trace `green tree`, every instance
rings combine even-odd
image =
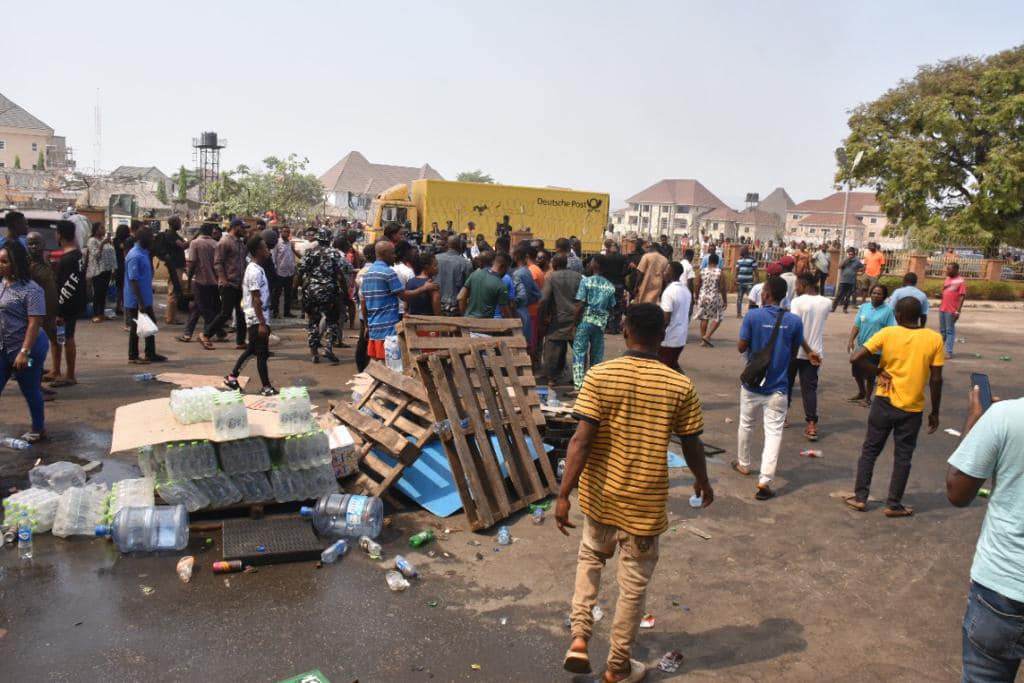
[[[45,158],[44,154],[41,150],[38,155],[36,165],[33,167],[37,170],[45,170]]]
[[[475,170],[460,172],[456,177],[456,180],[460,182],[473,182],[494,184],[495,180],[491,175],[484,173],[480,168]]]
[[[962,57],[920,67],[914,79],[902,81],[875,101],[856,106],[849,119],[850,134],[844,143],[848,160],[863,151],[863,158],[852,173],[840,163],[835,182],[874,187],[888,219],[899,222],[896,230],[908,231],[922,245],[964,240],[977,243],[980,238],[992,251],[1001,243],[1024,244],[1024,82],[1024,45],[983,58]]]
[[[318,178],[314,175],[307,173],[308,159],[292,154],[285,158],[269,157],[263,160],[264,172],[254,171],[243,165],[223,174],[209,185],[208,194],[215,210],[223,215],[253,215],[272,210],[289,219],[300,220],[312,217],[323,204],[323,188]]]
[[[168,198],[166,188],[166,184],[164,178],[159,178],[156,188],[156,196],[159,201],[164,204],[168,204]]]
[[[187,193],[189,177],[188,172],[183,164],[178,170],[176,182],[177,187],[176,194],[176,199],[179,201],[185,201],[187,197]]]
[[[14,159],[13,166],[14,169],[21,169],[21,163],[20,156],[16,155]]]

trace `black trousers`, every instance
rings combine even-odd
[[[130,308],[125,311],[128,319],[129,327],[129,335],[128,354],[129,360],[139,359],[139,338],[137,332],[137,318],[140,308]],[[155,340],[155,335],[146,338],[144,341],[144,354],[146,358],[152,358],[156,355]],[[142,307],[142,311],[155,321],[156,320],[152,305]]]
[[[291,315],[295,292],[292,277],[277,276],[271,286],[271,313],[273,317],[277,317],[281,311],[280,307],[282,295],[284,300],[283,311],[285,315]]]
[[[257,363],[257,370],[263,387],[271,386],[268,367],[269,347],[269,334],[265,337],[260,337],[258,333],[258,325],[250,325],[248,329],[248,343],[247,347],[238,358],[230,375],[237,377],[251,357],[255,356]]]
[[[572,344],[572,340],[554,340],[549,338],[545,338],[543,343],[542,360],[542,368],[544,377],[550,382],[557,382],[566,368],[566,352],[568,347]]]
[[[819,289],[820,294],[824,295],[825,291],[824,289],[828,278],[828,274],[823,272],[819,272],[815,273],[816,283]]]
[[[817,406],[818,367],[813,366],[808,359],[793,359],[790,363],[788,370],[788,378],[789,394],[788,403],[792,404],[792,396],[797,376],[800,380],[801,394],[806,422],[818,423]]]
[[[220,311],[214,320],[206,325],[204,331],[205,337],[211,337],[221,332],[234,313],[235,320],[236,342],[240,346],[246,343],[246,328],[244,316],[240,305],[242,290],[229,286],[219,287],[220,303]]]
[[[199,318],[202,317],[204,324],[204,329],[217,317],[220,306],[220,297],[217,285],[203,285],[193,282],[192,287],[193,296],[190,309],[190,313],[183,335],[191,338],[198,323]]]
[[[107,296],[107,291],[109,286],[111,275],[111,271],[106,271],[97,275],[92,278],[91,283],[93,290],[93,317],[103,318],[105,314],[105,307]]]
[[[837,293],[833,301],[832,310],[835,311],[839,305],[843,306],[844,312],[847,312],[852,297],[854,298],[853,302],[856,306],[855,293],[856,295],[856,285],[852,283],[840,283]]]
[[[894,461],[887,503],[890,508],[900,506],[909,477],[912,457],[922,423],[923,414],[919,412],[913,413],[902,410],[893,406],[887,397],[875,397],[871,404],[867,431],[858,463],[855,488],[855,496],[858,501],[867,502],[875,463],[882,451],[891,431],[894,439]]]

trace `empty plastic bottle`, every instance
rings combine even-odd
[[[18,438],[12,437],[3,437],[0,441],[0,445],[17,450],[25,450],[31,448],[31,444],[28,442]]]
[[[52,530],[54,536],[65,538],[74,535],[93,535],[96,525],[100,524],[105,511],[105,500],[107,496],[106,486],[102,484],[90,484],[86,486],[70,488],[63,492],[58,503]]]
[[[539,524],[543,523],[545,516],[545,512],[543,508],[539,507],[536,507],[531,514],[532,523]]]
[[[32,487],[48,489],[60,493],[69,488],[83,486],[86,482],[86,474],[84,469],[79,465],[69,462],[61,461],[46,465],[42,465],[32,468],[29,473],[29,480]]]
[[[220,464],[224,472],[230,475],[246,472],[264,472],[270,469],[271,464],[270,457],[266,442],[262,438],[256,437],[223,442],[218,445],[218,452]]]
[[[64,345],[66,341],[66,327],[63,325],[59,325],[56,330],[56,340],[59,345]]]
[[[395,592],[399,592],[403,591],[411,585],[402,575],[399,571],[391,570],[385,574],[386,581],[389,589]]]
[[[394,560],[395,568],[402,573],[405,578],[415,578],[418,576],[418,572],[414,565],[401,555],[397,555]]]
[[[352,537],[367,536],[374,539],[380,534],[383,524],[383,504],[379,498],[359,495],[336,493],[320,498],[314,507],[301,507],[300,515],[312,519],[314,528],[321,537]]]
[[[193,480],[171,480],[158,483],[156,489],[163,501],[171,505],[183,505],[188,512],[193,512],[210,506],[210,501],[206,494],[198,488]]]
[[[22,560],[31,560],[33,556],[33,530],[31,521],[26,511],[22,511],[18,519],[18,529],[17,533],[19,554]]]
[[[231,476],[232,481],[242,495],[242,502],[248,504],[272,501],[274,497],[274,490],[265,472],[243,472]]]
[[[693,508],[698,508],[702,507],[703,503],[703,497],[696,494],[692,494],[689,499],[689,505]]]
[[[564,476],[564,474],[566,467],[566,458],[560,458],[557,463],[556,474],[556,479],[560,482]]]
[[[324,549],[321,555],[321,562],[326,563],[332,563],[345,554],[348,550],[348,544],[344,539],[340,539]]]
[[[140,382],[151,381],[156,379],[156,374],[147,372],[145,373],[139,373],[134,375],[133,378],[136,381]]]
[[[401,353],[401,349],[399,344],[397,335],[389,335],[385,337],[384,344],[385,364],[393,371],[401,373],[403,370],[403,365]]]
[[[409,539],[409,545],[412,547],[417,548],[429,543],[435,539],[434,531],[430,529],[426,529],[413,535]]]
[[[497,538],[497,542],[501,545],[507,545],[511,544],[512,540],[510,532],[507,526],[502,526],[498,528]]]
[[[182,550],[188,544],[188,513],[182,504],[173,506],[127,507],[118,512],[110,526],[100,525],[96,527],[96,536],[110,536],[121,552]]]
[[[361,536],[359,539],[359,547],[372,559],[380,559],[382,556],[382,546],[377,542],[366,536]]]

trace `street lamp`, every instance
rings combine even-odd
[[[846,239],[849,196],[851,190],[852,180],[852,173],[861,160],[863,155],[863,151],[859,151],[850,166],[847,175],[847,183],[844,198],[844,204],[842,218],[842,222],[840,227],[841,237],[841,243],[839,257],[841,262],[846,250]],[[836,158],[840,166],[846,166],[847,162],[847,156],[845,147],[838,147],[835,151]],[[837,273],[835,286],[837,293],[839,288],[840,268],[837,268]]]

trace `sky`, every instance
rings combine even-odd
[[[0,91],[67,137],[81,168],[96,166],[94,110],[99,99],[102,123],[101,170],[123,165],[157,166],[166,173],[192,163],[191,139],[209,129],[228,139],[221,166],[258,165],[263,158],[298,153],[318,176],[350,150],[360,150],[371,162],[416,166],[429,163],[450,180],[460,171],[481,168],[500,182],[610,192],[614,206],[662,178],[695,178],[736,209],[746,193],[784,187],[797,202],[831,193],[835,150],[845,136],[849,110],[914,75],[917,66],[965,54],[989,54],[1024,42],[1024,1],[974,2],[891,0],[884,2],[717,2],[647,1],[388,2],[223,0],[216,2],[0,2],[0,14],[8,18],[0,76]]]

